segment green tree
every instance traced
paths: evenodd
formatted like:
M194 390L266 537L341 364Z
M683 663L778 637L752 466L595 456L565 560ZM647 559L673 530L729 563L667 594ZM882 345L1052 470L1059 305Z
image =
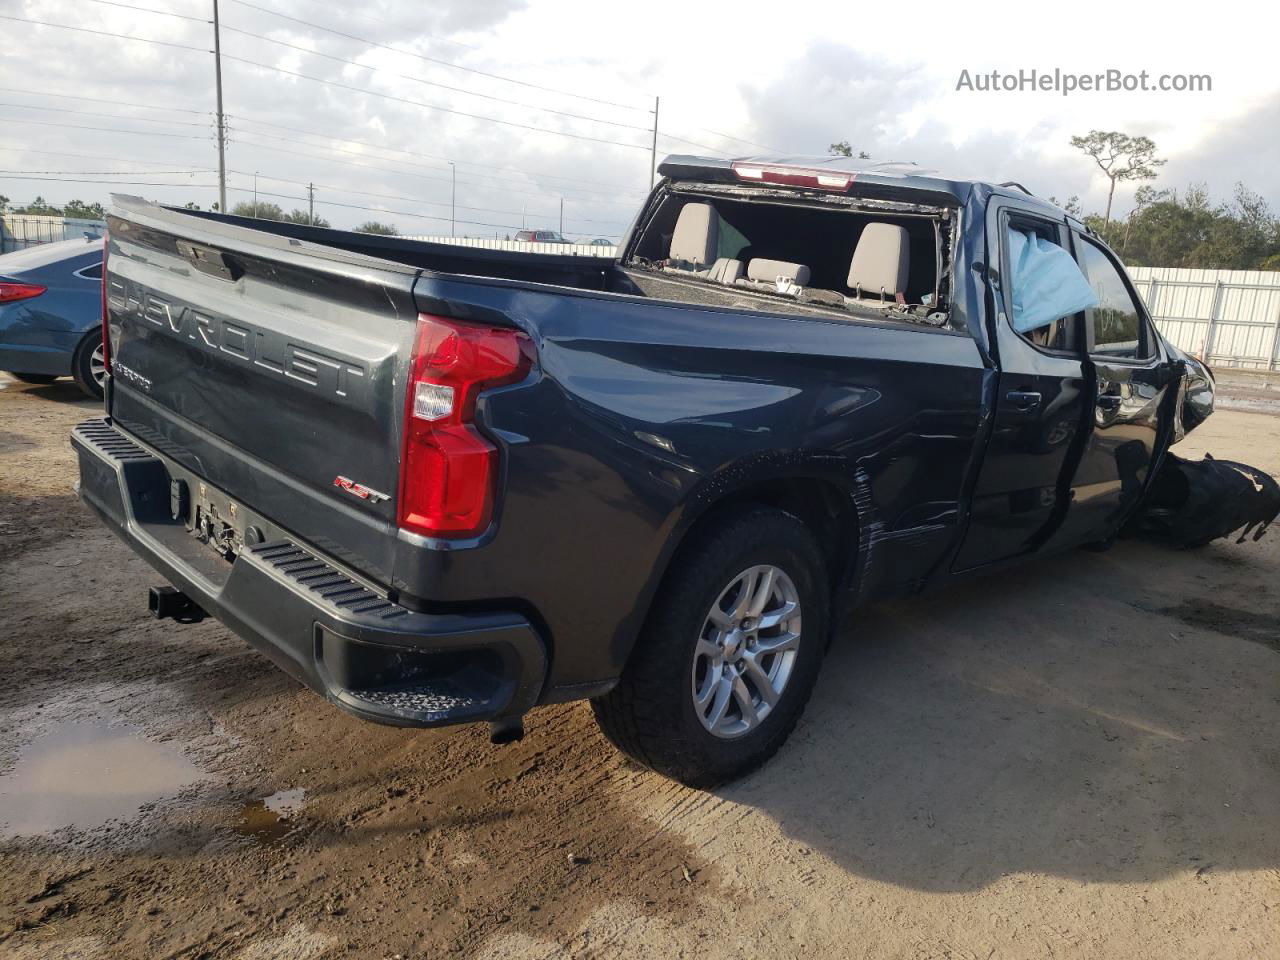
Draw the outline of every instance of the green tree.
M295 209L290 213L282 217L284 221L293 223L327 228L331 226L330 222L323 218L309 214L305 211Z
M1123 235L1118 238L1125 262L1137 265L1224 269L1277 269L1276 257L1280 254L1280 223L1261 196L1238 183L1231 203L1215 203L1203 184L1193 184L1181 192L1174 190L1140 192L1137 205L1126 221ZM1097 232L1104 228L1103 217L1094 214L1085 220Z
M245 202L237 203L231 210L232 215L278 221L285 219L285 215L282 209L277 203L261 202Z
M828 151L830 155L854 158L854 152L849 142L846 140L830 144ZM857 154L858 159L870 159L870 155L864 151L859 150Z
M62 216L62 210L53 206L46 201L41 196L37 196L32 202L24 206L16 207L12 212L16 214L52 216Z
M1121 132L1092 130L1087 135L1071 137L1070 144L1090 157L1109 180L1109 192L1103 220L1105 228L1110 226L1112 205L1117 182L1153 180L1157 175L1157 169L1167 161L1155 155L1156 147L1153 141L1144 136L1132 137Z
M395 236L399 236L399 231L394 225L375 221L367 221L355 228L355 232L380 235Z
M6 213L10 199L6 196L0 194L0 214Z
M105 210L100 202L86 203L77 199L68 202L63 209L63 216L72 219L79 219L100 220L105 219Z

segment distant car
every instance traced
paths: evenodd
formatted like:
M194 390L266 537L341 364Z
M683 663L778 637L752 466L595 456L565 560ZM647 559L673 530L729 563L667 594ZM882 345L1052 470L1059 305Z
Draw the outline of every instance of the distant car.
M590 246L615 246L614 241L602 238L594 238L589 243Z
M515 237L516 241L551 243L566 244L570 242L557 232L548 230L520 230Z
M48 384L63 376L72 376L82 391L93 398L102 398L105 367L101 336L103 238L87 234L84 238L39 245L0 256L0 369L29 384Z

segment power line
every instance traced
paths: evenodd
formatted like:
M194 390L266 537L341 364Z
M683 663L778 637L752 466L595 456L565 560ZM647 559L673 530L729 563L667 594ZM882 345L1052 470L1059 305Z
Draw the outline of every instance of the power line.
M360 167L417 179L439 182L449 182L447 178L430 176L405 170L390 168L356 161L325 157L318 157L313 153L306 153L249 141L239 141L245 145L264 150L300 157L311 161L346 166ZM547 191L526 191L508 187L487 187L483 184L471 182L471 185L511 193L542 197L547 195ZM579 197L574 199L593 203L634 208L635 203ZM374 158L395 163L405 163L387 158ZM253 136L264 136L255 132Z
M236 4L307 27L428 62L460 70L480 76L547 92L638 112L648 112L646 108L628 105L499 75L469 67L446 60L404 50L363 37L326 27L241 0L230 0Z
M212 23L212 21L204 18L152 8L138 6L120 2L116 0L89 0L92 2L120 8L191 21L206 24Z
M101 160L126 163L165 165L166 161L150 161L137 157L123 158L89 154L60 152L31 149L24 147L0 146L0 150L17 153L27 153L50 156L68 157L78 159ZM203 172L193 169L185 172Z
M223 58L267 70L336 87L350 91L418 107L536 132L579 140L642 150L649 149L642 145L556 130L471 113L451 108L383 93L266 64L229 54L223 53Z
M314 24L238 0L229 1L306 26L383 49L499 80L619 108L640 111L645 109L500 76L398 48ZM212 54L212 50L174 42L133 36L106 31L1 14L0 19L59 29L63 29L137 42L147 43ZM404 74L392 74L401 78L466 94L591 122L648 132L649 128L579 115L475 92ZM606 141L558 131L552 131L466 113L434 105L388 97L414 105L520 127L537 131L622 146L637 146L616 141ZM339 57L229 26L224 29L322 57L378 72L387 72ZM376 96L387 97L386 95L288 71L283 69L224 54L227 59L235 59L247 64ZM212 23L209 20L116 2L116 0L92 0L99 3L155 14L172 16L201 23ZM721 152L714 148L696 141L659 131L660 137L714 153ZM708 129L705 131L723 139L739 142L773 152L778 152L775 148ZM178 110L183 108L158 107L153 109ZM93 100L97 98L82 97L78 99ZM67 96L55 94L46 94L50 96ZM183 111L197 113L202 111Z
M0 170L0 173L6 174L27 176L60 175L84 176L107 175L111 176L164 175L168 174L181 175L191 175L199 173L212 173L216 171L205 169L189 169L187 170L93 171L39 170L35 171L13 170Z
M243 35L376 73L380 73L465 95L533 110L545 112L573 119L601 124L648 133L651 128L582 115L470 90L372 66L348 59L241 29L223 25L222 30Z
M417 197L410 197L358 190L335 185L296 180L248 171L230 170L229 172L242 176L257 176L268 180L335 191L335 192L403 202L442 206L454 206L450 202L425 200ZM455 209L516 215L524 212L507 209L491 208L458 204ZM605 220L580 217L569 217L572 221L581 223L604 224L616 226L625 225L624 221ZM552 214L532 214L541 217L551 218Z
M75 26L0 14L0 19L54 28L63 29L136 42L147 43L204 53L212 53L212 50L174 42L147 38L137 37L105 31Z
M404 216L419 219L448 222L454 218L443 216L435 216L405 211L316 199L315 204L377 213ZM310 198L300 196L275 193L264 191L256 191L251 188L239 187L230 187L230 189L244 193L256 193L261 196L305 202ZM505 224L467 220L454 220L455 223L501 229L521 229L512 224Z
M487 164L471 164L466 161L456 161L449 158L390 147L386 147L314 131L306 130L244 118L236 117L238 121L308 136L312 136L384 152L401 154L413 158L412 162L418 166L422 157L469 166L492 167ZM572 177L539 174L508 167L493 167L499 169L525 173L526 178L537 176L545 176L551 179L569 180L582 194L615 197L616 193L603 194L598 191L576 187L576 183L593 183ZM253 136L289 143L297 143L293 138L278 137L252 130L244 131ZM468 171L468 175L481 179L493 180L497 182L528 182L478 173ZM375 156L371 159L381 159L387 162L400 163L410 162L388 157ZM617 191L627 194L640 196L640 192L618 186ZM351 151L338 151L334 148L324 148L347 154ZM427 167L431 169L445 170L441 167ZM607 186L617 186L610 184L599 184ZM361 152L356 156L366 156Z
M725 134L706 128L697 128L720 138L745 144L751 146L773 153L783 153L776 148L754 142L746 139Z
M376 73L384 73L397 78L439 88L453 92L532 110L544 112L582 121L602 124L649 134L653 128L587 116L470 90L415 76L382 69L345 58L238 28L224 25L221 29L267 42ZM720 153L716 148L685 138L659 131L659 137L693 146L712 153ZM734 140L739 139L708 131L725 139Z
M8 107L38 110L46 112L65 113L108 119L135 121L185 126L208 127L208 123L132 116L79 110L68 108L60 108L47 106L4 102L0 102L0 107Z
M201 140L213 139L211 136L203 136L183 134L176 134L157 131L126 130L122 129L34 120L22 118L7 118L0 118L6 123L26 124L96 131L123 134L154 136L182 139Z
M557 131L497 118L474 114L450 108L382 93L342 83L292 71L224 53L223 58L240 62L252 66L299 78L418 107L440 111L483 121L501 124L531 131L586 141L635 149L648 149L642 145L628 143L561 131ZM190 45L150 38L136 37L112 32L7 15L0 15L0 19L35 25L68 30L136 42L153 44L203 53L214 53L211 50ZM581 95L556 90L538 85L503 77L418 54L407 54L427 60L496 79L575 97L625 109L637 110L641 109ZM318 29L399 53L408 53L386 45L312 24L247 3L242 0L230 0L236 3ZM721 152L701 143L659 131L659 136L669 140L694 146L714 154ZM625 127L629 125L595 118L580 117L590 122L596 122ZM342 59L303 48L297 48L330 59ZM547 108L529 107L570 116L578 116ZM405 75L396 75L427 84L432 82ZM282 43L259 35L249 34L271 42ZM352 61L342 61L359 66L364 66ZM648 128L632 127L647 132ZM502 99L489 96L488 99ZM504 101L512 104L516 101ZM248 31L236 31L244 33Z
M198 184L143 181L129 181L43 177L16 176L7 174L0 174L0 179L17 180L28 180L36 182L87 183L138 186L187 187L209 188L216 187L216 184Z
M203 111L187 108L165 107L126 101L109 98L98 98L79 95L70 95L18 88L0 87L0 92L14 93L62 99L69 99L126 106L154 110L172 111L204 116L211 116L210 111Z
M341 10L342 13L359 18L368 22L391 28L398 31L403 29L402 25L394 24L386 20L374 17L357 10L346 8ZM421 33L417 35L428 39L447 43L470 50L479 49L473 45L448 38L429 34ZM328 10L333 10L333 7L318 0L307 0L305 1Z

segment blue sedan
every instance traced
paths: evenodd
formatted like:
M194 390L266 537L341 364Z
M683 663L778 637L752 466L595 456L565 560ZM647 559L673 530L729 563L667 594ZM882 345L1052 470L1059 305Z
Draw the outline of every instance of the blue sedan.
M39 245L0 256L0 369L23 381L43 385L63 376L72 376L81 390L92 397L101 398L105 369L101 337L101 297L103 238L88 235L84 238Z

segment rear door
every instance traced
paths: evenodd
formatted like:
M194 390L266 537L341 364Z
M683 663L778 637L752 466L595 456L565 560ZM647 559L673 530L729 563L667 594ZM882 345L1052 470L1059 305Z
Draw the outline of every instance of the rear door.
M391 566L403 407L403 377L417 316L411 293L416 269L222 221L208 220L117 197L119 216L111 218L106 271L113 374L107 409L119 425L229 497L385 583ZM371 495L352 494L352 486Z
M1143 492L1170 416L1169 387L1174 371L1144 307L1122 266L1106 248L1089 237L1072 231L1077 259L1100 303L1087 312L1086 332L1088 357L1096 378L1092 419L1074 482L1075 502L1063 536L1073 542L1102 541L1114 535Z
M1009 198L996 198L988 209L987 235L996 321L995 333L1000 369L993 426L972 500L966 536L952 568L958 572L1058 544L1072 501L1072 477L1091 403L1082 315L1065 316L1027 333L1016 333L1011 323L1015 291L1009 241L1011 229L1027 233L1069 250L1070 240L1065 220L1052 219L1041 208Z

